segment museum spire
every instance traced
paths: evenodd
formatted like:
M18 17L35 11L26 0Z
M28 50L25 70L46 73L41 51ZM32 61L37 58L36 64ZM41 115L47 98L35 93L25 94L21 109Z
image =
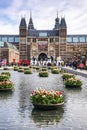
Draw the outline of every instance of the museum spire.
M55 23L54 30L58 30L59 28L59 21L58 14L58 10L57 12L57 16L55 20Z
M60 27L63 28L67 28L66 21L65 22L65 17L63 17L62 19L61 17Z
M24 17L21 18L20 27L27 27L26 21Z
M29 30L34 30L33 20L32 19L32 14L30 10L30 17L28 27Z

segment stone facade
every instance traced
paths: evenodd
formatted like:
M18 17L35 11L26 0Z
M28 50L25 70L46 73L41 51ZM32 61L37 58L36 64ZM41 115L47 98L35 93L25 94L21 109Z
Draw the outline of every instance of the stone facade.
M57 18L55 20L55 25L53 29L54 30L38 30L34 29L33 21L31 17L30 18L29 23L27 28L27 26L25 18L22 18L20 23L19 32L20 32L19 36L20 42L19 40L19 44L20 60L28 60L33 59L42 60L46 60L50 58L52 60L57 60L58 57L62 57L60 58L64 60L66 59L67 46L66 42L67 32L67 28L66 23L64 18L60 18L62 19L60 21L57 15Z
M67 43L67 59L69 60L74 59L75 56L77 58L75 59L81 60L85 65L87 61L87 43Z
M14 62L17 63L19 62L19 52L15 46L10 43L4 42L0 42L0 60L6 59L7 60L7 64L10 64Z
M45 60L49 59L53 60L57 60L61 59L66 61L68 58L68 60L72 58L76 57L80 59L84 59L84 56L86 61L87 59L87 35L82 35L84 34L78 35L67 35L67 27L66 23L65 18L61 18L61 19L57 17L55 20L55 24L53 29L51 30L36 30L34 27L33 21L31 15L30 17L28 26L26 23L26 19L25 18L21 18L20 24L19 27L19 35L0 35L0 41L7 42L8 42L14 45L18 48L19 52L19 60L32 60L30 59ZM8 58L9 60L9 56L8 54ZM11 59L9 62L12 61ZM1 55L6 55L4 54L3 54ZM4 53L3 51L2 53ZM7 56L7 53L6 54ZM12 58L13 60L13 57Z

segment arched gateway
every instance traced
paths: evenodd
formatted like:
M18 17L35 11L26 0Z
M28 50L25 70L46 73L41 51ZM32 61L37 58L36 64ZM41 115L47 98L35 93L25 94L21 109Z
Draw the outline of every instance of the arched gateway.
M38 57L38 60L41 61L47 60L47 55L44 53L40 53Z

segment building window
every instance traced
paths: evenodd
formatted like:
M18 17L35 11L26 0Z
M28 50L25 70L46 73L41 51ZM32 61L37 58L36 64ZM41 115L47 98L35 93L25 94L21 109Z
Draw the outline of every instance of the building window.
M19 37L15 37L15 42L19 42Z
M48 41L48 39L46 38L39 38L38 41Z
M67 37L67 42L72 42L72 37Z
M9 37L8 40L8 42L14 42L14 37Z
M4 42L0 41L0 47L4 47Z
M85 37L79 37L80 41L81 42L85 42Z
M29 38L28 37L27 42L31 42L31 38Z
M20 35L22 36L26 36L26 31L25 30L21 30Z
M86 43L87 41L87 36L86 38Z
M34 38L33 37L32 42L36 42L36 38Z
M2 41L5 42L7 42L7 37L2 37Z
M39 36L42 37L47 37L47 32L39 32Z
M51 43L55 40L53 38L50 38L50 43Z
M79 42L79 41L78 37L73 37L73 42Z
M59 39L57 38L55 38L55 42L59 42Z
M66 39L60 39L60 43L66 43Z
M22 44L26 44L26 39L20 39L20 43Z

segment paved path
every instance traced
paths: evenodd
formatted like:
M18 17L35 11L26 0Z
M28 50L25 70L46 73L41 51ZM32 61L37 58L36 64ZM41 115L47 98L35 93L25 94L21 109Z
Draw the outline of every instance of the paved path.
M87 70L82 70L78 69L74 70L73 68L69 67L62 67L62 69L61 67L62 71L75 74L77 75L81 75L82 76L87 77Z

